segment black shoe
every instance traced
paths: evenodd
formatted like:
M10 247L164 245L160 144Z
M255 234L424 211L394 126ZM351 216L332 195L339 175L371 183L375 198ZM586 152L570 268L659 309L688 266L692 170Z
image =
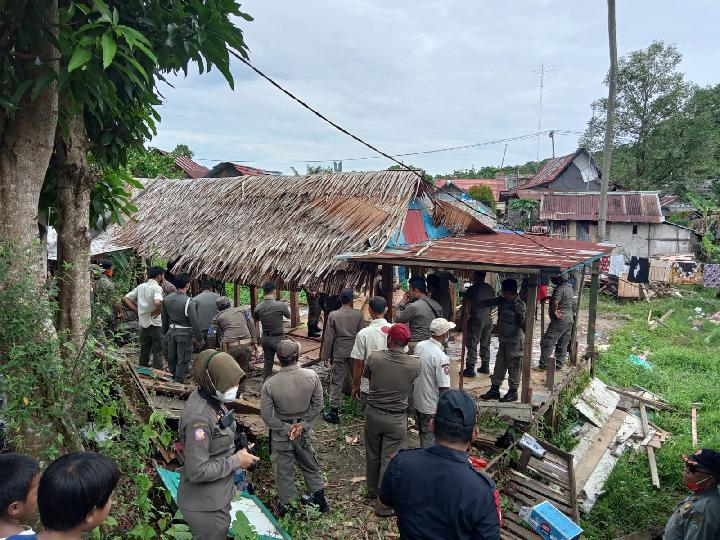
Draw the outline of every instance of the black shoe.
M326 500L325 496L324 489L322 489L313 494L312 498L312 502L318 505L320 512L325 513L330 511L330 507Z
M517 401L518 397L517 391L515 390L510 390L498 401L503 402L510 402Z
M482 363L480 367L477 370L478 373L485 374L489 374L490 372L489 364L483 363Z
M470 366L467 366L463 371L464 378L465 377L470 378L474 378L476 375L474 367Z
M480 396L480 399L485 400L496 400L500 399L501 396L499 390L499 386L492 385L489 391L486 393Z
M321 337L321 331L318 325L309 325L308 328L308 337L312 338L316 338Z
M332 408L331 407L330 412L324 414L324 420L329 423L334 424L340 424L339 410L336 408Z

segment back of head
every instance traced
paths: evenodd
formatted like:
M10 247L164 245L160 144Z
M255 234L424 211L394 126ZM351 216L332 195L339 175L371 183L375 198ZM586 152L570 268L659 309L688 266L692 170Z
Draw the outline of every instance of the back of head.
M202 279L204 280L201 280L199 286L201 291L211 290L212 289L212 285L210 281L206 280Z
M178 275L175 280L175 286L179 289L185 289L189 285L192 280L191 274L185 272Z
M343 288L340 294L340 300L343 305L346 305L352 303L354 295L353 290L354 289L348 288Z
M502 281L501 288L502 291L508 292L516 294L518 290L517 281L514 279L509 278Z
M436 440L451 443L471 443L473 432L475 427L476 411L475 401L467 394L459 390L448 389L440 395L434 420L434 429Z
M276 290L276 288L275 284L271 282L268 282L263 285L263 291L265 295L268 295L272 293Z
M113 267L113 262L107 259L102 259L97 261L97 263L102 269L106 270L114 268Z
M419 277L414 277L410 279L408 283L410 288L418 291L424 294L427 294L427 290L425 278L418 276Z
M409 328L406 324L400 323L396 323L382 328L382 332L388 334L390 341L389 346L396 348L403 348L408 345L411 336Z
M17 453L9 453L5 454L0 454L0 518L6 517L8 507L14 502L22 502L26 500L34 477L39 473L39 465L37 461L31 457Z
M474 274L474 282L477 283L481 283L485 282L486 274L486 272L482 271L475 271Z
M299 343L290 339L285 339L280 341L276 349L276 353L282 366L288 366L294 364L298 359L301 348Z
M221 296L216 299L216 305L217 309L221 311L230 308L232 304L230 298L225 296Z
M164 269L158 266L153 266L148 269L147 274L148 278L151 279L156 279L160 276L164 274Z
M431 290L437 290L440 286L440 278L438 274L432 273L427 276L426 283L428 289Z
M245 373L230 354L212 349L208 349L201 352L193 365L192 371L193 377L198 385L214 396L216 391L225 392L231 388L238 386L239 382L245 377Z
M384 315L387 309L387 301L384 297L378 296L372 296L368 302L369 308L371 312L377 315Z
M69 531L82 525L87 515L95 509L103 508L107 503L120 478L120 473L115 463L105 456L92 452L76 452L60 457L47 468L41 479L38 494L38 503L41 520L45 529L53 531Z

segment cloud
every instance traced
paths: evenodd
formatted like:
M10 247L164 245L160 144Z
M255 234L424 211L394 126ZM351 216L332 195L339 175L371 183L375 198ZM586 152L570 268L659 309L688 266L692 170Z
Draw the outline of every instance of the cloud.
M496 140L536 132L539 106L539 76L533 72L542 64L559 66L545 76L542 129L582 131L590 115L590 103L607 92L602 83L608 64L605 2L538 1L472 2L456 0L362 0L289 2L277 0L249 0L241 6L256 19L251 24L241 20L253 64L333 120L383 150L393 154ZM373 152L327 125L238 62L234 63L235 91L231 91L218 72L173 78L174 88L166 88L160 127L152 144L166 149L182 142L189 144L202 164L213 165L212 160L249 161L256 166L289 172L291 166L304 170L304 160L328 160L373 156ZM708 0L681 6L669 1L638 0L618 3L618 45L620 54L648 45L654 38L676 43L684 56L682 67L690 79L700 84L718 83L713 47L720 20L720 5ZM473 149L411 157L406 160L435 174L472 166L500 165L505 145L497 144ZM539 143L533 138L509 143L505 163L521 163L535 158ZM344 161L345 170L381 169L393 164L385 159ZM576 147L577 134L556 137L556 152L570 152ZM550 155L550 139L540 136L540 158Z

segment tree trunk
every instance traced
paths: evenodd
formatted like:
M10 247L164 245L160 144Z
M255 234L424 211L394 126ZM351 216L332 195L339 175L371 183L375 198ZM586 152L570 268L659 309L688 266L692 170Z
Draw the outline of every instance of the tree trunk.
M59 286L58 301L59 305L58 330L68 330L76 348L82 345L91 316L91 276L89 267L91 238L89 232L90 199L91 191L96 179L95 173L87 162L88 146L82 107L69 119L66 132L59 128L57 131L53 164L56 168L57 178L58 242L58 278Z
M614 134L614 113L616 97L617 73L617 54L616 31L615 0L607 0L608 8L608 27L610 62L608 103L607 104L606 125L603 156L598 228L598 242L604 242L606 238L607 200L607 195L609 186Z
M23 247L38 238L38 205L41 191L52 153L58 117L58 100L54 81L33 101L27 92L13 118L0 112L0 209L0 237L20 242ZM39 39L28 53L44 59L56 72L59 68L58 53L50 39ZM37 278L39 283L44 281L43 263L38 249L34 267L30 270ZM57 0L50 4L48 18L53 27L57 29L58 13Z

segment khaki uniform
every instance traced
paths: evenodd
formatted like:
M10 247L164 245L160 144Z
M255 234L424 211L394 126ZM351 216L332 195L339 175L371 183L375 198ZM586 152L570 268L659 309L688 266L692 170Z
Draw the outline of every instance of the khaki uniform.
M218 328L218 339L221 350L226 350L235 360L245 373L249 373L252 354L252 344L258 343L256 327L247 310L240 307L229 307L218 313L210 323ZM240 383L240 393L244 392L245 380Z
M564 316L563 320L558 320L551 308L550 315L551 321L541 340L541 350L540 367L546 368L548 360L553 354L553 348L557 368L561 368L565 360L567 353L568 345L571 338L573 323L573 288L568 282L564 282L554 288L550 301L551 307L554 301L558 300L558 308Z
M407 431L407 414L409 395L420 372L420 359L396 349L374 352L366 361L363 374L370 382L367 404L364 414L365 421L364 434L366 457L366 475L368 490L372 493L376 493L389 461L396 452L405 447Z
M198 323L201 329L205 343L202 350L216 347L216 343L208 344L208 330L212 323L213 318L218 314L218 310L216 300L221 296L217 293L206 289L192 299L197 307L198 319Z
M271 431L271 459L280 502L283 506L297 497L295 482L295 463L299 466L303 474L305 484L312 495L325 487L311 441L312 428L323 407L323 393L321 381L315 372L296 365L285 366L274 376L264 382L261 392L261 417ZM291 428L294 423L302 423L303 431L300 436L291 441L288 436Z
M499 347L491 380L492 385L500 387L507 373L509 390L517 390L520 384L521 379L526 309L526 305L517 295L513 301L508 301L499 296L491 304L498 307L498 316L496 328L498 336Z
M192 358L192 340L193 336L199 342L203 338L197 315L197 310L195 304L185 293L176 292L167 296L162 303L162 326L168 349L168 364L175 381L184 383L190 370Z
M481 365L489 367L490 357L490 349L492 325L491 307L480 307L477 303L492 299L496 296L495 290L488 283L480 283L471 285L464 297L468 307L467 333L467 352L466 367L474 368L477 362L479 344L480 351Z
M410 352L412 353L416 344L420 341L429 340L431 336L430 329L430 323L436 318L443 317L443 310L439 303L427 296L418 299L405 305L398 305L396 322L401 323L407 323L409 327L411 335L410 344Z
M712 540L720 538L720 494L717 487L702 493L694 494L680 501L665 528L663 540Z
M353 366L351 354L357 333L364 327L362 312L345 305L337 310L331 312L325 326L325 330L321 354L321 359L325 361L332 359L332 371L330 385L330 398L329 403L331 408L340 408L343 387L349 372L351 382Z
M180 471L180 483L178 489L178 505L191 530L194 540L225 540L230 526L230 504L235 494L234 481L234 472L241 467L239 460L235 455L234 445L235 423L226 428L221 428L217 421L228 411L223 407L216 409L202 396L203 390L196 390L189 397L183 410L179 426L180 441L184 444L184 464Z
M290 319L291 316L288 304L271 298L266 298L256 306L253 315L255 319L261 323L262 327L262 337L261 342L263 350L264 360L264 377L265 379L272 374L277 345L281 341L285 338L284 323L284 317Z

